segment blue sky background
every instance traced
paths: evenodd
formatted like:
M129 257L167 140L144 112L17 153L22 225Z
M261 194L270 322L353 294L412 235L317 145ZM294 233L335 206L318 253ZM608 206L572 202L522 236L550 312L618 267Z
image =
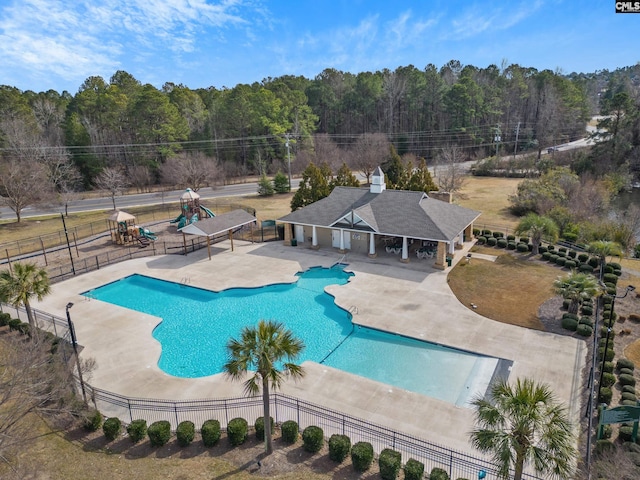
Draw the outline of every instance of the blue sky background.
M431 62L439 68L451 59L479 67L515 63L528 67L579 73L635 65L640 59L640 14L616 14L614 0L410 0L57 0L0 0L0 83L26 90L42 91L50 89L75 93L87 77L97 75L108 80L118 70L125 70L140 81L160 88L165 82L182 83L190 88L231 86L283 75L302 75L311 79L327 67L355 73L411 65L421 69Z

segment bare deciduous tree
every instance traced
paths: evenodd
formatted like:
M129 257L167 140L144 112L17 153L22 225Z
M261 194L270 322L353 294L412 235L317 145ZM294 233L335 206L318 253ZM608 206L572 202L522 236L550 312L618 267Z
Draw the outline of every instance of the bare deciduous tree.
M128 169L128 176L130 180L132 186L135 187L138 192L142 192L149 191L149 187L153 182L153 176L151 171L149 167L145 165L134 165Z
M460 191L464 185L465 179L464 169L460 165L463 159L462 151L456 146L452 146L444 148L439 156L437 166L434 167L434 174L437 183L440 189L447 192L454 193Z
M116 206L115 199L116 195L120 195L126 187L130 184L128 179L124 172L120 168L112 167L107 167L95 178L95 184L97 188L108 191L110 194L112 201L114 210L116 210Z
M183 153L167 159L161 168L161 177L165 183L174 184L190 188L194 191L198 191L202 188L213 184L219 176L220 170L218 163L215 158L210 157L201 152Z
M353 166L361 172L366 178L367 184L370 184L370 178L375 168L383 164L389 155L390 145L387 137L383 134L378 133L374 134L365 134L359 137L352 149Z
M340 149L336 143L326 134L314 135L315 151L315 158L314 162L318 164L325 163L335 172L344 163L349 164L346 151Z
M43 202L50 197L51 190L45 169L43 165L33 160L12 158L0 164L0 202L4 204L12 210L16 214L17 222L21 222L21 213L27 207Z

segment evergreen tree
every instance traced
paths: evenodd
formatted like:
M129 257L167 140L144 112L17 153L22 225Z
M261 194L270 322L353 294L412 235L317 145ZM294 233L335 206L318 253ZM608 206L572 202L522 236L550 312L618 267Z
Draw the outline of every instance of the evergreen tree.
M333 190L337 186L359 187L360 183L345 162L344 162L337 172L336 176L330 183L330 189Z
M302 174L302 180L291 202L291 210L293 211L313 203L328 196L330 192L329 181L326 176L328 167L324 164L321 169L312 162L310 162Z
M272 182L267 177L264 173L260 179L258 183L258 189L257 193L261 196L270 196L274 194L275 190Z

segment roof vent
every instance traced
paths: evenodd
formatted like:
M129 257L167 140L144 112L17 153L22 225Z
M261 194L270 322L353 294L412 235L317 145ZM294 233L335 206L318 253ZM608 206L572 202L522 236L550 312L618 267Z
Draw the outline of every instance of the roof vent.
M380 193L386 189L386 185L384 181L384 174L380 167L378 166L372 175L372 182L370 186L370 193Z

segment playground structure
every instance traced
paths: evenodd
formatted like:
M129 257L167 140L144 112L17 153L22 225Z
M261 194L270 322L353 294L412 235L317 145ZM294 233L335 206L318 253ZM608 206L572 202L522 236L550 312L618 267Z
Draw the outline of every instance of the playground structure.
M169 222L172 223L177 223L177 228L179 229L189 224L194 223L203 218L215 217L215 215L212 211L200 204L200 195L195 192L191 189L187 188L180 198L180 202L181 212L179 216Z
M140 227L135 224L135 216L128 213L118 210L108 218L109 224L110 235L113 242L119 245L128 245L134 243L139 243L141 247L145 247L158 238L154 233L143 227Z

